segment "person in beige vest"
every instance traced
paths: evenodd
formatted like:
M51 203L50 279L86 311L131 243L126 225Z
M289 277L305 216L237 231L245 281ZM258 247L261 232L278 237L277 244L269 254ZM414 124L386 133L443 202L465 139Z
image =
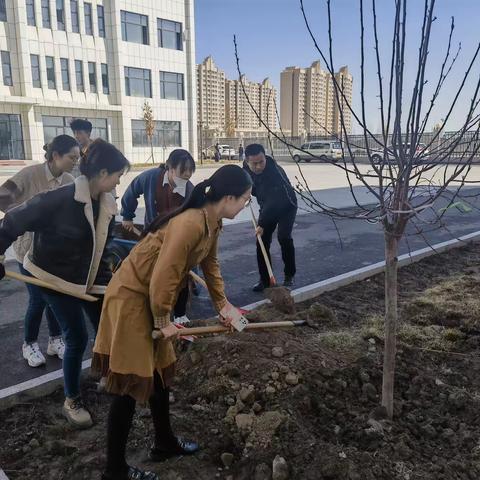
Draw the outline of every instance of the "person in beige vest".
M196 442L184 440L174 435L170 424L168 387L172 378L176 359L172 342L179 331L171 321L174 306L190 269L197 264L201 266L214 305L225 325L231 324L234 307L227 300L217 257L217 246L223 218L233 219L250 200L252 182L248 174L237 165L226 165L217 170L210 178L196 185L187 201L179 208L162 217L158 217L148 227L146 235L134 248L115 273L107 288L92 361L92 371L107 377L106 390L114 395L109 413L107 431L107 465L102 480L125 480L132 479L159 480L157 475L127 464L125 457L126 444L137 401L143 403L149 402L155 431L154 445L150 453L151 461L160 461L173 456L195 453L199 447ZM152 340L153 329L163 334L162 338Z
M24 168L0 186L0 210L5 212L42 192L55 189L73 182L73 178L69 173L78 160L80 153L79 146L75 139L67 135L61 135L56 137L44 147L46 151L44 163L32 165ZM45 364L46 360L38 344L38 337L42 318L44 311L47 321L49 336L47 351L47 355L56 356L63 360L65 347L58 322L50 307L46 305L38 286L26 284L29 295L28 305L24 320L24 342L22 348L23 357L31 367L37 367ZM15 241L13 247L20 272L25 275L31 275L23 267L24 257L32 245L33 233L27 232Z

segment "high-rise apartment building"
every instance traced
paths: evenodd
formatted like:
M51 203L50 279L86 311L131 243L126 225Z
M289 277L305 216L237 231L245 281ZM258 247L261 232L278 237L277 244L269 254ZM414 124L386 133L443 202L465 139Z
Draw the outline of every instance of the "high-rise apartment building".
M204 132L208 131L212 133L224 131L226 122L225 111L225 73L216 66L212 57L208 56L201 64L197 65L197 122Z
M60 133L72 134L69 125L72 118L86 118L94 124L93 137L101 137L115 144L133 162L145 162L151 152L145 132L142 107L146 100L151 105L156 124L153 142L155 155L160 160L178 146L196 152L196 90L193 0L135 0L0 0L0 159L27 159L39 160L43 158L43 145Z
M267 77L262 83L251 82L243 74L240 80L226 80L226 117L228 121L227 125L234 129L236 133L256 133L268 130L259 118L271 129L275 131L277 122L275 113L276 103L276 90Z
M340 96L340 105L335 96L334 83L329 72L322 69L318 60L308 68L288 67L281 73L280 117L282 129L289 132L295 136L306 134L323 135L340 135L340 110L343 112L347 133L351 133L351 114L347 106L347 101L351 106L353 77L349 74L347 67L343 67L334 75L338 84L343 90L345 97Z
M197 65L197 89L198 93L197 104L198 120L201 124L203 132L207 132L219 135L233 136L238 134L255 133L267 130L259 120L258 114L271 129L276 129L276 90L267 77L262 83L251 82L243 75L240 80L230 80L225 78L225 74L215 64L211 57L207 57L201 64Z

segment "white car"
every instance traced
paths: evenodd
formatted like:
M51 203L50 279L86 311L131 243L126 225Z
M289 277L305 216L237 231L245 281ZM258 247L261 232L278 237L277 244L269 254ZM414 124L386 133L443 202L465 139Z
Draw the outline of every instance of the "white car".
M237 153L234 148L229 146L230 145L219 145L219 147L221 158L232 159L234 159L237 154Z
M415 151L414 158L414 163L421 163L422 159L428 158L429 154L429 151L427 147L424 143L419 143ZM371 156L372 162L376 164L380 164L383 160L384 156L381 150L376 149L371 151ZM406 151L407 155L409 154L410 144L404 144L403 146ZM394 146L390 145L386 148L388 149L387 154L388 159L388 152L393 152L393 147Z
M309 162L313 160L330 161L335 162L342 158L342 150L340 142L334 141L313 141L303 144L300 148L302 149L295 149L293 153L293 159L298 163L302 161Z

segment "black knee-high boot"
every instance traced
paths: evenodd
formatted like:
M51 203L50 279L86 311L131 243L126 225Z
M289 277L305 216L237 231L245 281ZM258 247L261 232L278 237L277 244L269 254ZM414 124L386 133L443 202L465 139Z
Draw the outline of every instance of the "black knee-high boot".
M122 396L116 395L112 401L108 417L107 432L107 475L117 474L121 474L129 470L125 457L126 453L126 446L129 433L132 423L136 403L134 399L128 395Z
M150 454L151 461L162 461L174 456L194 454L200 446L195 442L187 441L175 436L172 430L170 420L169 389L163 386L163 383L159 375L155 372L154 379L154 392L149 401L155 432L155 442Z

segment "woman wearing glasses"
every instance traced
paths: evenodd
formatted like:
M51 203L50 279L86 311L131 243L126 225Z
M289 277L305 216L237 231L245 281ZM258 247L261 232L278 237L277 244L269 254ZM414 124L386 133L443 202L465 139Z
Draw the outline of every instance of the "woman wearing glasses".
M177 455L192 454L198 450L198 444L180 439L173 434L169 417L169 395L168 386L173 376L173 368L176 359L172 342L179 330L171 323L171 314L184 279L192 267L199 264L203 271L210 295L223 323L229 325L233 319L226 312L232 308L225 296L223 283L217 258L217 244L223 218L233 219L250 199L252 181L247 173L236 165L226 165L217 170L211 177L195 186L188 200L179 208L163 217L158 217L149 227L144 238L134 248L115 274L107 288L99 329L94 349L92 369L107 377L106 390L114 395L109 414L107 430L107 467L102 480L125 480L129 479L158 480L158 475L127 465L125 451L136 403L149 403L155 430L154 444L150 452L150 460L159 461ZM152 339L153 329L163 336L157 340Z

